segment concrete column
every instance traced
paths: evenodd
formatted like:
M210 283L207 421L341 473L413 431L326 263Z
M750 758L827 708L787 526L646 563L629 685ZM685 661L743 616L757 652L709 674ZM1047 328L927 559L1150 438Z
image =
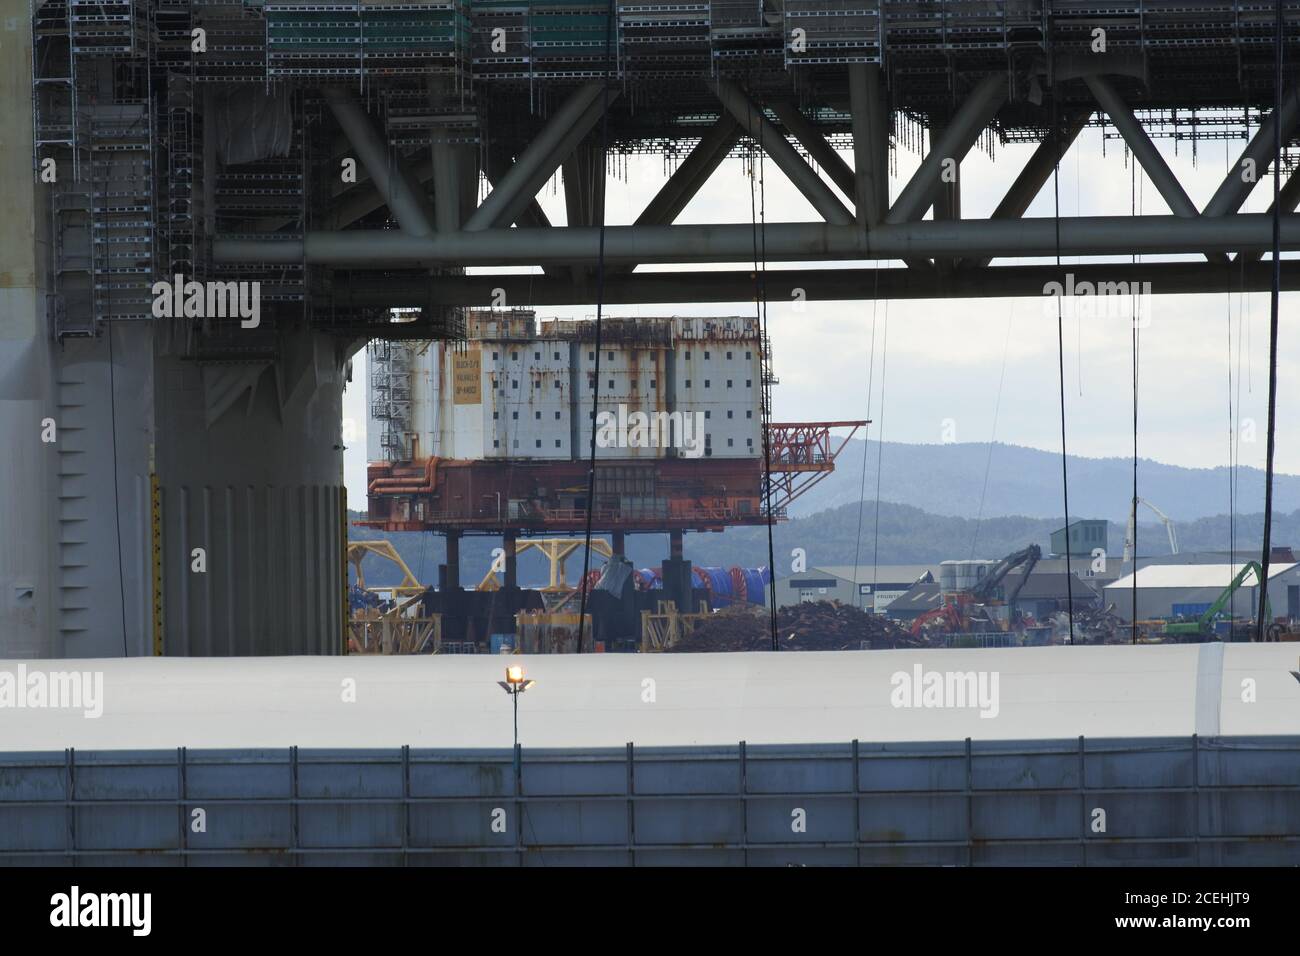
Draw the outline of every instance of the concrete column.
M457 531L448 531L445 536L446 540L446 572L445 589L450 590L456 590L460 588L460 545L461 533Z
M170 656L227 656L340 653L342 645L346 501L342 478L341 401L346 350L332 337L301 330L280 335L278 359L216 365L188 361L161 340L156 362L157 471L162 490L165 627L163 653Z
M691 563L683 558L683 542L684 534L681 530L670 531L670 555L662 563L663 595L665 599L674 601L680 611L694 611L691 598L693 585Z
M507 533L503 539L503 546L505 553L505 565L504 588L509 591L517 588L517 568L516 539L514 533Z

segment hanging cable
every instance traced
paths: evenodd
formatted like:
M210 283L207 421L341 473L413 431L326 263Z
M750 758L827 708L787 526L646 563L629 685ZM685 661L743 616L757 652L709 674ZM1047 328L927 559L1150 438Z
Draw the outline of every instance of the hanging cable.
M1138 306L1139 292L1132 292L1131 339L1132 367L1132 412L1133 444L1131 526L1132 583L1131 604L1131 644L1136 644L1137 630L1137 610L1138 530L1137 511L1139 502L1138 489L1138 409L1139 395L1138 382L1139 360L1139 336L1140 328ZM1131 216L1137 216L1137 163L1133 162L1131 169ZM1135 254L1131 257L1135 265L1139 257Z
M1234 488L1235 472L1234 449L1235 423L1234 412L1232 354L1233 345L1232 324L1232 301L1230 290L1227 294L1228 303L1227 318L1227 384L1229 437L1228 448L1229 456L1228 487L1229 510L1228 514L1229 536L1229 568L1235 567L1235 513ZM1229 620L1235 616L1234 600L1235 588L1229 598Z
M775 579L770 434L771 409L767 322L765 219L765 174L763 137L763 116L755 116L751 100L748 108L751 128L758 128L758 141L751 139L752 149L750 167L751 229L754 263L756 320L759 332L760 392L760 414L764 467L764 508L766 516L770 585L768 603L771 650L779 651Z
M885 299L882 336L881 389L879 406L880 426L878 438L877 473L876 477L874 534L872 572L872 592L874 597L877 586L879 539L880 526L879 522L882 468L885 429L885 399L887 348L889 311L889 300Z
M1279 323L1281 248L1280 215L1280 191L1282 144L1283 29L1282 0L1275 0L1275 82L1273 184L1272 235L1272 285L1270 293L1270 325L1264 517L1258 611L1256 617L1255 640L1264 641L1266 620L1269 605L1268 599L1275 443L1275 423L1277 380L1277 354Z
M1227 380L1228 384L1229 462L1228 487L1229 507L1228 517L1229 531L1229 582L1235 574L1236 557L1235 542L1235 520L1237 480L1237 417L1239 413L1240 375L1240 357L1238 361L1236 388L1234 393L1232 291L1227 291ZM1229 621L1235 619L1236 588L1229 595L1228 612ZM1236 259L1239 265L1240 289L1244 291L1245 257L1239 255ZM1239 353L1240 343L1241 298L1244 292L1238 291L1238 326L1237 347ZM1225 169L1229 165L1225 143Z
M1230 532L1232 543L1232 559L1235 565L1235 502L1240 500L1240 476L1241 411L1243 407L1242 388L1243 380L1247 381L1247 388L1249 393L1249 365L1247 365L1247 374L1243 375L1242 363L1243 351L1249 351L1245 346L1249 329L1248 316L1250 299L1245 292L1245 262L1243 257L1237 257L1242 263L1241 282L1238 293L1236 348L1236 369L1234 431L1232 438L1233 456L1232 488L1233 510ZM1235 591L1234 597L1230 599L1230 607L1235 610Z
M119 455L116 422L116 401L115 364L112 319L105 319L105 335L107 339L109 392L110 431L112 451L113 485L116 543L119 586L120 614L122 630L123 657L129 656L129 650L125 595L125 576L122 547L121 511L118 466ZM105 311L112 316L112 289L111 284L106 294L108 298ZM102 191L108 190L107 173L95 184ZM92 182L95 175L92 168Z
M112 324L110 320L106 325L105 335L108 341L110 409L114 500L120 502L118 470L118 444L116 424L116 406L115 367ZM116 533L121 621L123 632L123 655L129 657L128 632L126 617L124 567L122 556L121 506L114 508Z
M1070 620L1070 644L1074 644L1074 573L1070 565L1070 470L1066 447L1065 418L1065 305L1062 301L1064 286L1057 296L1057 379L1060 386L1061 412L1061 495L1065 509L1065 588L1066 612ZM1061 123L1057 113L1057 98L1052 96L1052 139L1057 153L1052 165L1052 193L1056 218L1056 256L1057 272L1061 270Z
M878 303L879 269L876 269L872 300L871 335L866 412L866 425L864 429L864 448L860 486L858 516L853 567L854 586L858 586L857 575L860 557L862 529L864 513L867 467L869 459L869 430L871 422L871 406L873 391L875 342L876 334L876 316ZM875 611L875 595L873 586L872 599L872 610Z
M614 0L607 0L603 79L601 97L601 144L597 166L599 171L598 198L593 204L593 211L598 220L598 250L596 266L596 306L591 428L590 433L583 567L582 576L579 581L580 599L577 644L576 653L582 653L585 627L585 615L589 590L587 580L589 574L595 498L597 431L596 424L599 394L603 308L605 285L606 201L605 178L609 139L609 93L613 69L613 50Z
M1009 312L1007 329L1004 344L1004 354L1002 359L990 437L986 459L986 467L969 557L974 561L982 522L982 517L990 474L1003 388L1011 334L1014 318L1015 308L1014 301Z
M1069 629L1069 644L1074 644L1074 617L1073 606L1068 483L1068 464L1067 451L1063 325L1063 284L1062 293L1057 295L1058 369L1061 433L1062 488L1065 519L1064 524L1066 568L1067 606ZM1061 155L1061 141L1057 97L1053 95L1052 134L1055 148L1053 179L1055 226L1055 259L1058 272L1061 266L1061 229L1059 175Z

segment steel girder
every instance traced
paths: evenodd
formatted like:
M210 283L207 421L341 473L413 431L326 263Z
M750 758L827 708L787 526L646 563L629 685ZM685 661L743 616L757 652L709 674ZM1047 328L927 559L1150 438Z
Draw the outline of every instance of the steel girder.
M1018 297L1046 296L1051 282L1078 288L1081 284L1126 283L1126 287L1155 295L1267 291L1272 285L1271 263L1234 263L1176 262L1168 263L1001 266L927 275L908 268L814 269L769 270L766 284L771 301L834 301L876 298L917 299ZM587 305L590 287L531 274L427 277L367 277L361 273L336 283L335 305L343 307L400 307L456 305L485 307L501 300L539 306ZM752 271L693 272L685 282L681 272L651 272L611 276L606 281L604 302L609 305L742 302L754 299L754 276ZM1300 291L1300 261L1283 260L1282 290Z
M1271 216L1237 213L1256 180L1231 170L1203 212L1197 210L1129 108L1104 76L1076 70L1172 208L1174 215L1020 219L1088 119L1087 110L1067 114L1029 160L989 219L923 219L939 197L945 170L958 165L1005 104L1009 90L1006 74L992 74L980 81L934 134L934 146L889 206L887 177L888 111L879 71L856 65L848 73L849 105L854 133L853 166L836 153L809 120L788 100L765 105L724 77L708 81L722 108L722 117L631 225L610 225L603 231L611 301L703 301L725 289L732 300L752 298L752 272L746 287L731 273L672 273L682 291L672 290L663 276L635 273L636 266L750 262L756 231L753 222L673 225L678 214L716 170L742 133L758 144L819 212L823 221L767 224L762 238L767 260L776 263L901 260L913 266L914 282L888 269L873 272L805 269L798 272L835 290L833 295L807 294L809 298L874 295L1016 295L1040 293L1046 278L1023 267L989 267L999 257L1203 255L1210 263L1141 263L1134 268L1170 284L1158 292L1243 288L1253 273L1216 271L1234 253L1249 263L1272 248ZM595 259L602 233L585 213L563 227L551 227L534 199L542 184L564 163L573 185L584 188L574 155L599 120L604 96L599 83L579 87L513 163L486 170L496 187L475 211L461 217L444 210L434 231L416 215L402 186L415 177L372 175L375 187L387 200L403 229L312 232L299 239L215 238L212 255L222 262L294 263L384 270L415 267L542 267L549 278L524 299L583 302L590 284L576 281L571 266ZM1253 162L1263 175L1275 121L1289 139L1300 117L1300 92L1294 92L1245 148L1238 166ZM1281 230L1284 250L1300 249L1300 217L1291 212L1300 187L1287 184ZM330 101L355 146L365 131L356 105L332 96ZM441 288L461 290L475 305L481 301L476 277L464 277ZM569 211L588 209L592 198L570 197ZM834 192L822 172L853 202L851 211ZM437 192L450 193L453 178L445 170ZM797 151L792 139L823 167L821 173ZM1114 276L1120 266L1096 264ZM436 301L455 305L443 291ZM523 277L489 277L508 283ZM947 268L928 268L931 258Z
M767 224L764 239L767 260L774 262L900 259L914 257L1025 257L1182 254L1268 250L1272 241L1272 217L1267 214L1237 214L1229 217L1121 216L995 220L921 221L882 225L863 234L856 226L809 222ZM309 232L303 240L219 239L213 244L215 258L225 262L307 263L376 268L434 265L509 266L566 263L595 257L601 230L589 227L554 227L548 230L500 229L416 237L393 230L369 231ZM743 262L752 257L754 234L750 224L657 226L610 226L605 229L605 260L612 265L639 263L673 264ZM1300 214L1282 215L1282 242L1285 250L1300 249Z

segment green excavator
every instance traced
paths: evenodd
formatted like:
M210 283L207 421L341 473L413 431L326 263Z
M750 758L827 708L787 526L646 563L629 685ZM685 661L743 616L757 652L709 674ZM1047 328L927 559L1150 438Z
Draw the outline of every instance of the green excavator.
M1259 563L1252 561L1245 564L1227 587L1200 617L1193 621L1170 622L1165 625L1164 634L1176 637L1181 643L1188 643L1215 640L1214 625L1217 618L1237 590L1242 587L1248 575L1253 572L1257 583L1263 580L1263 570ZM1265 592L1265 641L1277 641L1282 631L1281 625L1272 622L1272 611Z

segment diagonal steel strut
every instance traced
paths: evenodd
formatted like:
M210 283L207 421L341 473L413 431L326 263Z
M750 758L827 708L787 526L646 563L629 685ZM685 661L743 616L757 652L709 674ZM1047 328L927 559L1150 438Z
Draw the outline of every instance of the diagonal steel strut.
M983 79L970 94L930 150L887 214L885 222L895 224L921 219L932 204L946 160L951 160L959 165L966 154L1006 100L1008 89L1006 74L996 73Z
M1274 137L1273 128L1280 114L1282 127L1281 136L1284 144L1290 140L1300 118L1300 88L1296 88L1284 98L1280 108L1266 118L1243 151L1237 162L1208 202L1202 214L1206 216L1222 216L1238 211L1272 160ZM1251 162L1254 175L1248 178L1243 173L1247 159Z
M429 204L417 181L410 173L400 155L395 151L389 150L376 131L369 117L350 93L335 87L327 87L321 92L369 175L374 186L397 220L403 232L416 236L427 236L433 232Z
M464 224L464 231L474 232L510 224L530 204L542 186L598 122L602 112L602 84L594 82L580 87L565 102L501 177L493 190ZM605 100L611 103L618 95L618 91L610 90Z
M1027 162L989 218L996 220L1017 219L1023 216L1052 174L1059 156L1067 152L1086 125L1091 115L1090 110L1081 110L1066 118L1058 138L1050 137L1042 141ZM982 268L988 266L992 259L985 257L975 259L961 260L961 268Z
M709 81L710 86L728 111L773 160L825 220L831 224L846 225L854 221L853 215L767 118L760 107L755 104L736 86L728 80L720 77Z
M855 193L855 173L822 135L793 103L778 101L771 104L772 110L786 128L804 148L812 159L824 169L834 183L846 196L853 197Z
M1134 114L1104 77L1090 75L1083 78L1100 106L1114 124L1139 163L1175 215L1188 218L1199 216L1199 211L1185 191Z

